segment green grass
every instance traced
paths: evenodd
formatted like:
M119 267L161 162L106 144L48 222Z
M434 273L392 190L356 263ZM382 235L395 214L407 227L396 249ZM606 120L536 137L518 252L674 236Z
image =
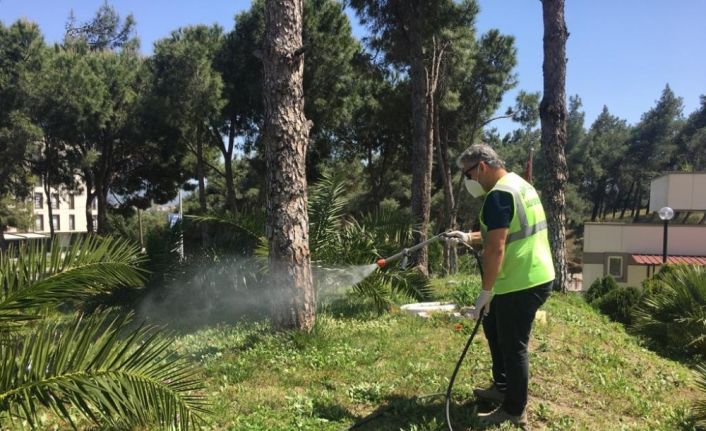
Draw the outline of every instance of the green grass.
M286 333L274 334L266 323L241 323L236 325L213 327L177 338L174 346L200 364L214 409L211 430L341 430L373 412L382 404L387 407L378 418L356 429L365 430L445 430L443 397L418 397L443 391L471 327L471 322L465 322L461 331L456 330L457 321L441 316L426 320L395 313L377 315L362 308L332 306L319 314L313 334ZM529 416L534 429L567 430L665 430L694 429L688 418L690 403L699 396L693 384L691 371L678 363L664 359L645 349L619 325L608 321L576 297L554 295L544 307L548 314L548 324L535 326L530 349L531 374ZM489 353L481 331L470 350L456 382L452 415L456 430L475 429L474 413L488 408L473 403L472 387L489 383ZM441 299L457 296L458 285L468 287L468 281L444 278L433 283Z

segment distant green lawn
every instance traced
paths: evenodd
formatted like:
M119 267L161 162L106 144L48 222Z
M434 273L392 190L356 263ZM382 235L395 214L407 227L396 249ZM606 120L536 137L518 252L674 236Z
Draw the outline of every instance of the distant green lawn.
M203 374L215 411L211 428L219 430L340 430L374 411L381 405L389 406L381 416L358 430L445 430L443 397L416 398L421 395L443 391L471 327L468 321L460 332L456 330L456 321L441 317L425 320L394 313L379 315L352 307L331 307L319 314L314 334L273 334L266 323L248 323L204 329L178 338L174 344L180 352L188 354L203 367ZM529 417L533 429L573 430L668 430L693 429L687 420L689 404L699 395L693 387L691 371L681 364L662 358L643 348L617 324L609 322L585 304L579 297L554 295L544 307L548 314L547 325L536 325L531 343L531 371ZM489 354L481 330L457 379L452 415L456 430L475 429L474 412L488 407L475 405L471 388L489 383ZM442 298L451 296L455 280L443 279L434 283Z

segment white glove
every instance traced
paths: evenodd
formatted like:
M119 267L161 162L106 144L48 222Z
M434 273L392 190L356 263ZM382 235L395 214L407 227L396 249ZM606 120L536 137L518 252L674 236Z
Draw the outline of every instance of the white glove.
M470 245L471 243L471 237L470 233L465 232L456 230L457 231L451 231L446 233L445 238L446 242L450 244L456 245L460 245L463 243Z
M491 301L493 296L492 292L487 290L481 289L480 293L476 301L472 314L473 319L476 320L482 315L483 316L487 315L490 309Z

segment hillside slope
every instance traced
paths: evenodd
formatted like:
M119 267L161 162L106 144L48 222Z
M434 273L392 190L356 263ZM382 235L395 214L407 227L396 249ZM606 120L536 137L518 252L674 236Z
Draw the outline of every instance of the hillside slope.
M359 420L383 405L388 406L376 419L358 428L362 430L445 430L442 396L417 398L421 395L443 391L470 329L469 321L459 331L455 321L442 317L425 320L394 313L380 316L343 310L320 313L315 334L272 334L266 324L245 324L206 329L179 338L175 344L180 351L188 353L203 365L204 377L215 406L213 430L340 430ZM617 324L609 322L576 297L555 294L544 307L548 314L547 325L536 325L531 344L531 371L529 417L533 429L575 430L665 430L692 429L687 420L689 404L699 395L693 387L691 372L684 365L662 358L643 348ZM475 405L471 393L472 387L488 384L490 363L486 344L481 331L471 348L457 380L453 411L454 427L458 430L475 429L474 411L488 407Z

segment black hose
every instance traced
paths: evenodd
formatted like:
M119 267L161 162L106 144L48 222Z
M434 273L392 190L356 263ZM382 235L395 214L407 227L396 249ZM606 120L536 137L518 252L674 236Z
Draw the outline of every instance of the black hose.
M450 410L451 394L455 379L462 363L473 340L478 331L484 317L481 313L478 319L455 366L448 385L445 397L445 408L446 420L448 431L454 431L452 425L450 417ZM482 261L480 255L476 249L464 243L461 243L468 247L468 248L474 256L476 260L482 280L483 278L483 274Z
M454 431L451 423L450 414L450 410L451 394L457 374L471 344L483 320L484 316L480 315L472 331L456 364L450 379L449 384L445 393L445 413L447 426L449 431ZM381 416L391 405L380 408L374 412L348 427L340 431L349 431L354 429ZM482 280L483 276L482 260L478 251L468 244L460 243L467 247L474 256L476 260ZM414 397L413 400L436 396L444 394L444 393L433 393Z
M454 431L452 425L451 426L450 411L451 394L456 376L471 344L478 330L483 319L483 316L480 316L477 321L471 334L467 341L465 346L457 362L449 382L445 396L445 409L447 426L449 431Z

